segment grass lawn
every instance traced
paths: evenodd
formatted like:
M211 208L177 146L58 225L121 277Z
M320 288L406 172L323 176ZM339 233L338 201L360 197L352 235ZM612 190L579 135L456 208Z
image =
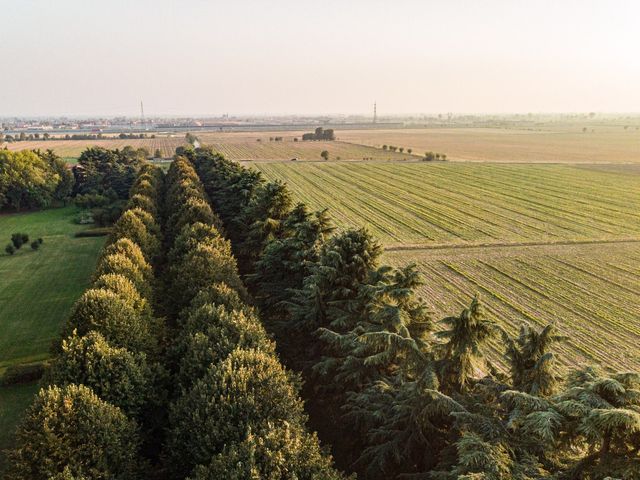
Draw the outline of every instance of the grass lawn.
M59 334L62 325L75 301L87 287L99 252L104 242L104 238L74 238L74 233L88 227L72 223L77 210L74 206L31 213L4 215L0 216L0 308L0 374L11 365L43 360L48 357L51 343ZM36 387L32 385L11 387L0 387L0 448L10 444L13 429ZM13 232L27 233L31 239L42 237L44 242L39 251L32 251L29 245L25 245L13 256L5 255L4 248Z
M13 432L25 409L31 402L32 397L36 394L39 389L39 384L36 382L31 384L0 387L0 478L5 468L6 460L3 450L13 447Z

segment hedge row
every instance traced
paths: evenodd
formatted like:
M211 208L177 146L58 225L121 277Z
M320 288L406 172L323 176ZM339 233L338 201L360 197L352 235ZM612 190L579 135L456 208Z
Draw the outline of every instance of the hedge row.
M331 466L331 459L321 451L316 436L305 430L306 416L298 394L299 379L283 368L275 354L275 348L258 318L255 310L247 304L247 294L239 276L229 242L223 237L219 219L212 211L198 176L187 158L177 157L167 174L167 236L170 246L166 271L168 303L174 319L175 330L169 356L177 390L169 412L169 430L165 451L166 463L170 478L178 479L243 479L252 478L289 479L336 479L344 477Z
M162 243L161 231L156 220L163 181L162 172L147 164L141 170L132 188L128 207L114 226L98 262L91 287L77 301L62 332L62 338L53 346L55 357L44 377L44 384L17 430L17 446L10 454L10 479L46 480L52 478L111 478L134 479L143 477L148 465L141 453L142 448L158 428L156 416L163 394L164 373L159 363L159 340L162 335L162 322L153 315L154 263L158 260Z

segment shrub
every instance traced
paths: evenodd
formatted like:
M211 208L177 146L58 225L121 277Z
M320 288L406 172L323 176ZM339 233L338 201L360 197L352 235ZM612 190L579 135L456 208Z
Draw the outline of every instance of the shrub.
M78 238L95 237L101 237L109 235L111 232L111 227L98 227L80 231L75 233L74 237Z
M199 291L191 302L189 306L185 308L179 313L183 324L194 311L205 305L210 304L216 306L222 306L228 311L236 310L237 311L242 311L247 315L253 315L252 309L245 304L240 297L237 291L229 287L226 283L220 282L208 285Z
M159 253L160 247L159 241L147 228L142 219L131 210L126 210L120 217L114 225L111 236L111 241L114 242L121 238L128 238L138 245L144 254L146 259L150 261Z
M45 370L45 363L43 362L34 363L9 366L2 377L0 385L9 385L30 383L41 378Z
M142 297L131 280L121 274L109 273L99 276L94 283L93 288L98 289L105 289L114 293L127 303L131 305L137 312L150 316L151 314L151 309L146 299Z
M39 240L34 240L30 245L33 251L38 250L41 244L37 241Z
M289 375L272 355L257 351L235 350L224 362L210 367L205 376L185 395L176 402L170 412L171 429L168 435L168 463L176 478L185 478L197 464L208 464L212 456L222 452L225 445L241 442L249 429L257 434L261 434L270 429L269 423L283 421L298 425L304 420L302 405Z
M142 296L148 299L152 299L152 287L150 283L151 270L146 263L148 270L139 267L139 263L122 253L113 253L101 258L94 274L96 278L105 274L111 273L123 275L131 281Z
M331 457L323 455L318 445L318 437L305 432L299 426L281 422L275 422L262 434L255 434L250 431L242 442L230 445L222 452L213 457L208 465L198 465L190 478L194 480L214 480L223 479L227 480L264 479L337 480L346 478L331 466Z
M84 208L90 208L101 207L109 205L113 200L105 195L93 193L88 193L84 194L80 194L76 195L74 202L77 207Z
M95 223L95 221L93 217L93 215L90 211L84 210L86 211L82 211L76 216L75 221L76 224L83 225L91 224Z
M131 196L138 194L147 196L151 198L155 198L157 194L157 190L153 184L154 183L151 177L147 175L141 175L133 186L130 192Z
M126 237L122 237L110 244L103 250L102 259L112 254L123 254L128 258L141 270L145 277L150 281L153 277L153 272L151 267L146 260L140 247L130 239Z
M99 332L89 332L86 336L80 337L75 332L63 342L61 354L56 358L47 377L47 382L61 387L71 384L82 384L90 388L102 399L122 409L124 413L134 418L138 417L151 395L152 374L147 364L145 353L133 353L126 349L110 346Z
M107 226L113 224L121 216L124 206L124 201L117 201L104 207L99 207L91 209L91 215L95 223L102 226Z
M174 303L173 307L178 311L187 306L200 290L213 283L222 282L226 283L232 288L244 292L244 288L238 274L235 259L226 252L209 245L197 245L193 250L187 253L182 261L169 269L169 277L173 280L171 294Z
M12 234L11 239L12 243L15 248L16 249L20 249L22 245L28 242L29 238L28 234L20 233L16 233Z
M156 238L160 238L160 228L155 220L153 215L147 211L143 209L138 207L130 208L126 212L131 212L139 218L144 224L148 232Z
M195 223L184 225L175 239L171 251L169 252L168 259L169 264L173 264L179 262L188 253L196 248L200 244L205 244L226 252L231 255L231 244L221 236L219 231L214 226L200 222Z
M257 318L252 314L247 315L240 311L228 311L222 306L206 304L193 311L184 326L184 332L176 346L180 357L177 381L182 388L187 390L198 380L204 376L209 366L222 361L236 348L259 350L274 355L275 349L264 328Z
M5 252L10 255L12 255L14 254L16 250L13 244L9 243L5 248Z
M17 448L10 453L10 477L16 480L47 480L52 477L65 478L59 475L66 471L77 478L85 474L87 478L102 479L138 479L144 464L138 456L139 442L136 424L127 418L120 409L100 399L88 387L81 385L70 385L63 388L54 386L41 390L28 410L16 434Z
M42 238L38 238L37 241L40 245L41 244L43 243L43 239Z
M151 352L155 351L155 338L151 331L152 323L149 318L137 312L130 302L112 291L101 288L87 290L74 305L71 315L63 331L63 338L70 336L75 329L79 335L84 335L93 330L101 333L110 344L117 347L122 347L134 351Z
M128 204L127 203L128 208L139 208L149 213L154 216L156 216L158 212L155 204L153 200L149 196L140 194L135 194L130 197Z
M50 477L49 480L87 480L87 478L81 474L74 475L71 471L67 465L62 472L57 474Z
M191 196L184 201L168 220L168 224L167 228L170 234L174 236L178 234L185 225L200 222L205 224L214 225L220 230L221 226L220 220L216 217L208 203L204 198L200 197Z

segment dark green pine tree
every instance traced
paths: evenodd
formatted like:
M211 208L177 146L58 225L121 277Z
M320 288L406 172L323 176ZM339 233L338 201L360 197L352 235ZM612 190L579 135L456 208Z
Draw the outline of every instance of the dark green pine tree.
M260 185L241 216L236 226L241 232L242 240L235 249L240 272L244 274L253 273L254 264L260 257L265 247L270 243L284 235L284 222L291 210L292 204L291 196L285 184L278 181Z
M291 340L296 346L300 355L297 359L304 359L312 365L316 362L323 347L318 344L315 334L316 330L324 327L340 334L348 333L355 326L364 313L360 295L361 286L365 283L376 268L382 249L366 229L351 229L332 237L323 245L317 262L311 266L310 273L304 280L302 288L293 292L291 301L287 302L289 317L285 319L283 327L291 332Z
M559 386L561 377L557 369L557 364L551 349L556 343L565 341L569 338L557 334L555 326L550 324L540 331L536 331L528 325L523 325L517 337L513 338L503 331L503 339L506 345L506 357L509 363L512 387L516 389L533 395L546 396L553 394Z
M304 278L310 273L310 268L318 259L321 247L327 237L333 230L329 216L326 210L310 213L305 204L299 203L291 211L283 222L282 229L282 237L269 242L262 254L255 264L255 272L247 277L247 282L259 304L263 317L280 316L284 314L286 309L283 303L289 299L293 290L302 288Z
M441 351L438 363L438 372L443 391L447 393L457 392L462 393L467 390L472 379L479 376L484 366L482 348L487 342L498 330L494 322L485 318L479 298L475 297L468 308L464 309L459 316L446 317L441 321L448 329L436 333L437 337L447 341L439 347Z
M352 330L343 334L325 327L318 330L320 340L326 343L325 355L313 368L331 383L339 385L343 391L359 390L369 384L400 372L406 379L414 379L421 375L426 363L431 361L430 343L433 325L426 304L416 295L416 291L424 282L414 264L398 269L384 266L371 273L368 282L361 285L358 300L362 305L362 315Z
M244 225L236 220L242 219L243 213L258 187L263 181L261 173L254 169L246 169L236 162L227 160L221 155L207 148L200 148L192 154L192 159L214 208L224 224L228 238L235 245L243 240Z

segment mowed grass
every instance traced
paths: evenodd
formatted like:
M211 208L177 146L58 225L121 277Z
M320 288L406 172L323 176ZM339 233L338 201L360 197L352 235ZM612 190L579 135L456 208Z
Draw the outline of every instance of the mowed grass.
M436 320L457 313L467 306L475 294L480 294L487 315L514 335L524 322L540 328L554 322L561 333L569 337L569 341L558 347L559 360L563 365L598 364L618 370L640 369L640 309L637 302L640 297L640 242L616 244L558 245L442 249L388 252L384 257L390 264L403 265L415 262L427 281L420 292L432 309ZM504 345L500 338L491 342L492 359L500 364Z
M478 244L582 241L640 238L640 176L559 165L478 164L466 163L364 163L330 162L309 164L281 163L252 163L269 179L279 179L287 183L296 197L317 209L329 207L338 226L367 225L375 236L387 244Z
M582 132L582 126L561 125L542 127L538 129L496 128L442 128L363 130L341 130L336 132L338 139L347 142L380 147L384 144L413 149L414 153L423 154L427 151L446 153L449 160L458 161L535 163L640 163L640 130L634 127L625 130L623 125L613 127L596 125L588 126L588 132Z
M31 402L33 397L40 388L38 382L30 384L6 386L0 387L0 479L6 467L7 461L5 451L13 447L14 443L13 441L15 428L22 417L25 410Z
M447 163L432 164L420 163L334 163L325 164L252 164L268 178L286 181L296 198L317 209L328 208L339 228L366 226L386 245L385 262L397 265L416 263L427 281L421 292L433 310L435 320L460 312L479 293L489 315L514 334L523 322L540 327L552 322L572 339L559 348L560 362L565 365L597 363L621 370L640 368L640 215L640 176L622 169L595 169L566 165L542 165ZM500 366L503 344L498 338L491 345L491 359Z
M31 213L4 215L0 216L0 338L0 376L7 366L43 360L49 357L49 351L52 341L57 338L74 302L88 286L98 254L104 242L104 238L74 238L74 233L88 227L74 224L75 206ZM0 450L10 444L14 429L22 412L30 402L31 395L37 388L33 385L0 387ZM29 245L25 245L12 256L4 254L4 247L14 232L28 233L31 239L42 237L44 241L39 251L32 251Z

